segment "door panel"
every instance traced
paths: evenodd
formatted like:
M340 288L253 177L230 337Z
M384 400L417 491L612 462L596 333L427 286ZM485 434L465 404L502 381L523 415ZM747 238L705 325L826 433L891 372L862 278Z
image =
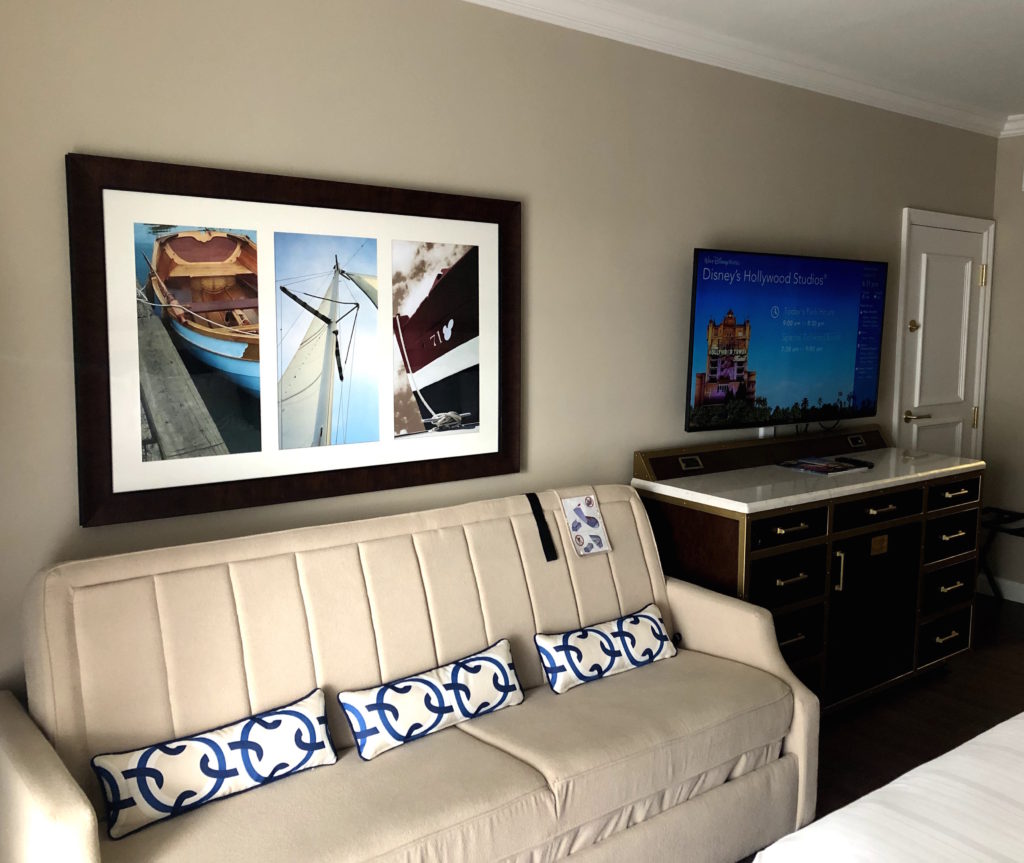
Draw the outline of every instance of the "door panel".
M919 341L918 364L928 372L916 377L916 395L911 407L916 408L922 405L955 404L963 402L966 388L966 359L970 313L970 290L973 262L969 257L933 254L923 252L920 269L920 282L916 287L920 297L918 319L922 324ZM914 228L912 242L922 241L916 236L920 232L937 230Z
M922 420L910 425L911 434L909 448L926 452L950 454L957 454L962 451L964 430L965 423L959 419L948 421L940 421Z
M980 456L988 323L988 286L994 222L905 209L900 303L897 369L894 405L893 438L903 449L976 457Z

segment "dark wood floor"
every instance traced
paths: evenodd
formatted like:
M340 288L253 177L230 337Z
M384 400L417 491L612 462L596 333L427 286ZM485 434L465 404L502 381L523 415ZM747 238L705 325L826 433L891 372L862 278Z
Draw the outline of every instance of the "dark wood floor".
M909 770L936 757L1006 719L1024 711L1024 604L997 601L987 596L977 596L973 648L932 672L894 687L821 718L817 817L823 816L889 782Z
M977 597L973 649L949 661L942 668L823 717L820 736L818 817L827 814L919 765L938 756L1004 720L1024 711L1024 605L981 596Z

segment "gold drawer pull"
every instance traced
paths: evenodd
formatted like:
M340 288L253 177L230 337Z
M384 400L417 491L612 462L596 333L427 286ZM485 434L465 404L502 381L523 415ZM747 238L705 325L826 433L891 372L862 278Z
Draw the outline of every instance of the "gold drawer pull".
M934 639L936 644L942 644L946 642L955 638L959 637L959 632L954 629L948 636L942 637L937 637Z
M780 648L792 645L800 642L806 640L806 636L802 633L798 633L797 635L785 641L779 643Z
M940 593L945 594L954 590L964 587L965 585L962 581L958 581L952 585L946 586L940 586Z
M809 529L810 525L806 523L802 522L794 526L786 528L784 527L776 527L775 530L776 535L783 536L792 533L800 532Z
M866 511L869 516L875 516L895 511L898 507L894 504L890 504L881 508L868 508Z
M947 535L942 533L941 538L943 542L947 542L953 540L966 536L966 532L962 529L955 532L957 533Z
M809 579L809 574L801 572L797 575L787 579L776 579L776 586L780 588Z
M969 489L963 488L955 492L951 492L947 491L943 495L945 499L952 499L961 496L969 494Z

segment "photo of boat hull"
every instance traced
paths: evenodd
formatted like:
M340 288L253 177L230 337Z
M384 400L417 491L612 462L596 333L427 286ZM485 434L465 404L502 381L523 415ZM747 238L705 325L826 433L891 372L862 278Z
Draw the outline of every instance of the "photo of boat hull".
M450 427L437 422L434 418L443 419L446 414L454 414L459 417L458 427L466 429L476 427L479 423L479 365L475 364L451 374L428 386L422 386L419 391L421 395L417 401L424 421L429 429ZM432 412L428 406L444 405L458 407L457 411L452 410L444 411L439 415Z
M209 368L222 374L251 395L259 396L259 330L256 243L247 236L223 231L189 230L158 237L154 242L147 293L158 307L180 348Z
M422 421L422 430L427 432L476 429L480 422L479 329L479 249L470 246L453 261L437 270L421 267L432 281L421 300L409 314L397 313L393 319L393 331L404 373ZM431 244L430 251L445 250L440 244ZM401 396L396 391L396 402Z
M247 359L243 356L248 347L245 343L217 339L196 331L172 320L171 329L179 346L205 365L221 373L242 389L256 396L260 395L260 371L258 362Z

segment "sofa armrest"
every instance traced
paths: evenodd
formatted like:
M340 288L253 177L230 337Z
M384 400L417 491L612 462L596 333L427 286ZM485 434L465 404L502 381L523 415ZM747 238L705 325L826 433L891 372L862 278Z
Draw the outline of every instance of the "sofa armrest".
M0 691L0 835L0 859L17 863L51 860L73 863L100 863L96 814L84 792L74 780L53 748L10 691Z
M793 754L797 757L799 781L796 828L801 827L813 820L816 805L819 721L820 711L818 699L791 671L779 649L771 613L764 608L672 578L667 578L667 591L671 616L682 637L684 648L719 656L764 670L783 680L792 688L794 699L793 723L783 743L783 752Z

